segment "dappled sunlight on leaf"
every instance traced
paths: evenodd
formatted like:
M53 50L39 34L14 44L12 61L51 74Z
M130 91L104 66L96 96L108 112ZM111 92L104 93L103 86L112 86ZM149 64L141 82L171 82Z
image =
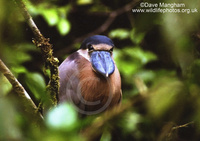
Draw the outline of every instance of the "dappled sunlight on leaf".
M35 6L28 2L28 6L30 10L30 12L34 14L35 15L42 15L47 22L50 26L56 26L58 30L61 35L65 35L70 31L71 27L71 25L68 19L67 20L67 15L70 10L71 6L69 5L61 7L53 6L51 6L47 3L43 3L38 6Z
M55 9L46 9L46 10L42 12L42 14L45 19L46 21L47 19L47 21L50 26L54 26L55 25L59 22L59 18L57 12L58 11L54 8Z
M61 104L57 107L51 110L47 113L47 118L46 122L49 127L53 129L60 130L64 130L68 131L72 130L77 126L75 126L77 123L78 119L77 115L78 116L74 108L71 104L67 103L62 103L64 104Z
M135 132L137 129L138 123L139 123L142 121L142 117L137 113L132 112L128 112L125 116L125 120L126 120L124 125L121 126L125 126L122 128L124 128L124 132Z
M80 5L92 4L93 2L93 0L77 0L77 4Z
M155 55L151 52L142 50L141 48L137 47L126 47L120 50L115 50L115 54L114 58L119 69L122 74L128 75L132 75L138 71L146 64L149 62L157 59L156 55Z
M68 21L65 19L60 19L59 23L58 23L57 27L61 35L66 35L70 30L70 26L71 28L69 21Z
M139 71L139 72L135 74L135 76L140 77L143 81L148 82L150 82L155 79L156 75L156 73L151 70L141 70L143 71Z
M117 38L121 40L126 39L128 39L130 35L130 33L128 29L116 29L114 30L109 33L109 37L112 38Z

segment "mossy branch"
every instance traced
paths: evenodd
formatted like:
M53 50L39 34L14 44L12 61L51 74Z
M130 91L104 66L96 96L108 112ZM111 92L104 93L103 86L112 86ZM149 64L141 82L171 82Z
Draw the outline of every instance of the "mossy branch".
M57 102L57 98L59 87L59 82L58 67L58 63L59 63L58 59L53 56L53 51L52 46L49 42L50 39L43 36L33 20L31 16L28 12L26 7L23 1L21 0L15 0L23 15L27 23L31 29L35 37L33 40L33 43L41 50L45 63L45 70L48 69L50 69L50 79L49 83L47 87L47 90L50 95L50 105L52 106L56 106L58 101ZM49 103L48 101L47 103Z
M0 58L0 72L2 72L2 74L6 77L13 87L14 90L22 100L25 104L23 104L27 107L26 108L34 109L32 110L35 111L36 117L38 117L39 121L42 121L43 117L41 113L39 112L37 107L33 101L31 99L29 95L23 87L15 77L12 73L3 62Z

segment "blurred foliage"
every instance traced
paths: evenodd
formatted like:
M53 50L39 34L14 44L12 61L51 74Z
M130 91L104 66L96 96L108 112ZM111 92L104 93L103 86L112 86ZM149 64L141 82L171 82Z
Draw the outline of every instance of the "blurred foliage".
M133 13L129 11L117 16L105 32L98 33L109 36L115 42L114 58L122 77L122 86L123 96L122 105L127 105L130 100L139 95L142 86L146 88L146 98L142 103L137 104L105 123L99 123L96 127L105 124L102 129L94 128L95 132L102 134L101 141L119 140L154 141L175 141L179 140L190 141L195 141L200 140L200 72L200 47L200 1L196 0L186 1L188 0L155 0L154 2L147 0L144 2L155 3L163 2L170 3L184 3L186 9L192 9L196 8L199 11L195 13ZM66 56L75 51L80 44L78 38L87 35L100 27L106 20L109 13L121 8L125 5L131 2L131 0L117 1L119 0L77 0L73 1L65 0L26 0L27 7L34 20L41 31L45 36L50 38L51 42L54 46L54 52L61 62ZM40 125L36 125L36 118L32 115L35 111L28 111L28 109L24 109L23 105L12 90L11 85L0 72L0 140L42 140L46 141L87 140L86 136L81 134L98 120L98 115L90 116L86 118L80 118L72 105L64 103L46 113L44 123ZM48 82L48 77L43 72L43 63L41 55L39 51L31 42L33 35L13 1L0 0L0 57L23 85L37 105L43 96L45 96L45 86ZM132 8L140 8L140 1ZM192 123L185 126L180 126L188 123ZM136 84L136 78L140 83Z
M67 19L67 15L69 12L71 6L69 5L64 6L60 7L55 6L50 3L50 5L48 2L42 3L36 6L32 4L28 1L26 1L27 8L29 9L30 13L31 14L35 16L40 15L45 19L48 24L48 25L52 26L56 26L58 30L61 35L66 35L70 30L70 23Z

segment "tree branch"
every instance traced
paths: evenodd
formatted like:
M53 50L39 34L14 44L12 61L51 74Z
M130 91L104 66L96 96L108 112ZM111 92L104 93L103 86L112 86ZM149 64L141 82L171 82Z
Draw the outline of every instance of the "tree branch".
M44 38L42 34L41 35L40 31L33 20L31 16L28 12L26 7L22 0L15 0L17 4L20 9L22 14L25 19L25 20L31 29L34 34L34 35L37 40L41 40L39 39Z
M81 135L87 139L85 140L94 140L102 134L104 128L103 127L108 123L112 122L115 118L120 116L124 113L129 109L132 107L142 103L149 97L147 96L143 96L138 94L137 96L134 96L131 98L125 103L124 104L117 107L112 108L112 109L107 111L104 113L99 117L95 120L94 121L91 126L90 126L81 132Z
M160 134L158 137L157 141L170 140L175 140L175 139L177 135L177 130L181 128L185 128L189 126L190 124L190 126L194 124L194 121L192 121L185 124L181 125L176 125L176 124L172 122L168 122L164 125Z
M93 31L87 34L77 38L73 41L71 45L68 46L67 51L73 48L73 46L75 43L83 41L85 38L96 34L100 34L106 31L118 16L126 12L131 11L131 10L137 3L141 1L142 0L134 0L132 1L123 7L111 12L112 13L109 13L107 20L99 27ZM66 48L65 50L61 50L57 53L60 54L66 53Z
M13 87L14 90L18 95L26 104L25 105L29 104L29 108L34 109L32 110L36 111L36 115L39 115L37 116L41 119L39 120L43 119L43 117L41 113L39 112L37 107L33 101L31 99L29 95L23 87L18 81L12 73L3 62L0 58L0 70L3 74L6 77Z
M50 74L51 72L50 78L49 85L48 83L47 89L49 93L50 97L50 102L51 100L50 106L56 106L58 101L57 102L58 97L59 83L58 66L58 59L53 56L53 51L52 46L49 42L50 39L43 36L33 20L31 16L28 12L26 7L23 1L21 0L15 0L23 15L27 23L31 29L34 34L35 38L33 41L33 42L37 47L41 49L42 54L45 61L45 69L50 69ZM49 103L45 100L48 104L49 106Z
M126 12L131 11L132 8L140 1L142 0L134 0L132 1L123 7L116 10L110 13L107 19L100 27L93 31L85 35L78 38L74 41L74 43L79 42L86 38L87 37L95 34L99 34L106 31L116 18L118 16Z

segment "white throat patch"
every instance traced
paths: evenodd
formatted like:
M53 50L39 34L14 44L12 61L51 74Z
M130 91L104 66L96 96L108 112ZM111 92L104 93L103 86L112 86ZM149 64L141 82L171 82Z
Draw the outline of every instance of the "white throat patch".
M90 62L90 57L88 53L88 50L86 49L79 49L77 52L86 59Z

